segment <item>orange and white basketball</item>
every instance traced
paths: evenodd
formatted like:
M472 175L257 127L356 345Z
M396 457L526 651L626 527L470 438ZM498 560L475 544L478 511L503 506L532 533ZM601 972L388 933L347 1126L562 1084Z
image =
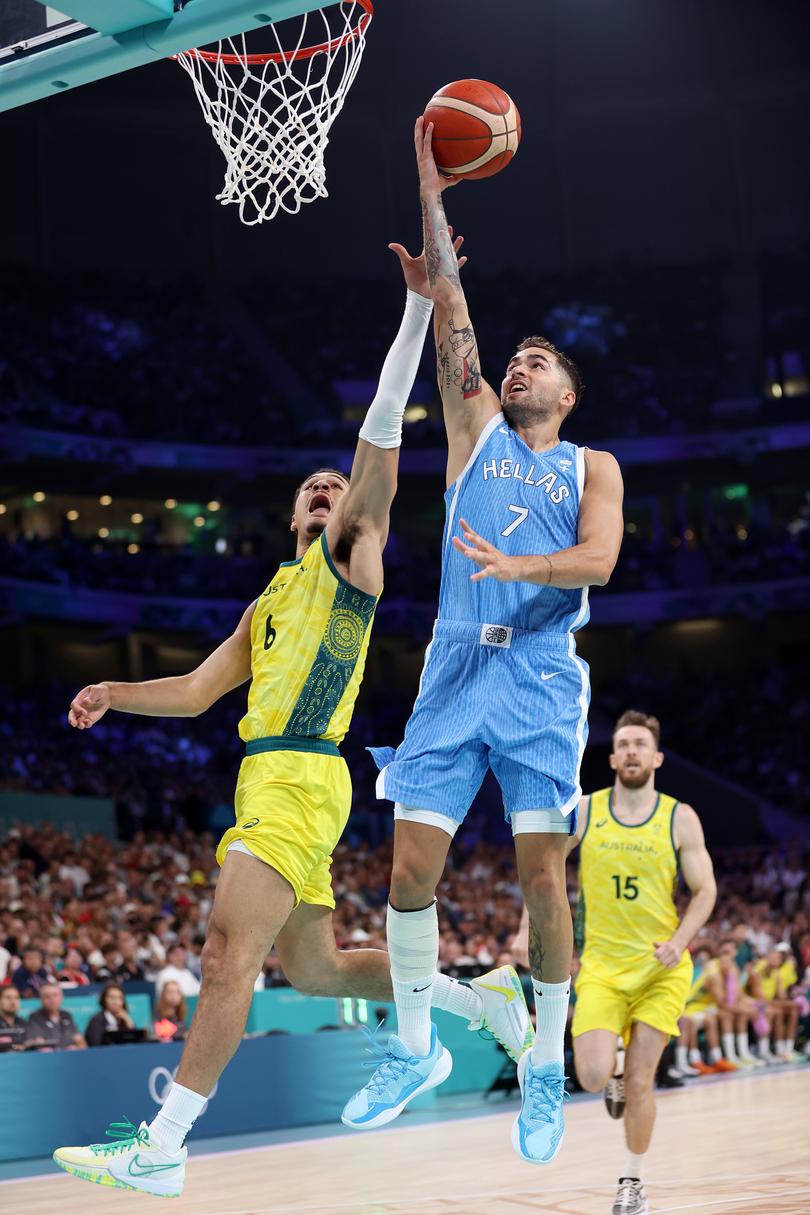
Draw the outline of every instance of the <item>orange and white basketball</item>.
M517 107L506 92L494 84L482 80L468 79L450 83L438 91L429 102L425 112L425 121L434 123L433 152L437 167L446 174L475 179L491 176L505 168L516 152L521 136L521 121Z

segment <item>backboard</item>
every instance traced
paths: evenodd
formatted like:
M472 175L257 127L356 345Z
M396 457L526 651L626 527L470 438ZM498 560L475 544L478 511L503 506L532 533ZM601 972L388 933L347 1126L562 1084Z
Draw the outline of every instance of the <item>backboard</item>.
M323 0L113 0L61 0L63 11L38 0L2 0L0 7L0 112L77 86L237 34L316 9Z
M87 26L50 6L39 3L35 0L4 0L0 13L0 66L11 59L34 54L56 44L66 42L93 33Z

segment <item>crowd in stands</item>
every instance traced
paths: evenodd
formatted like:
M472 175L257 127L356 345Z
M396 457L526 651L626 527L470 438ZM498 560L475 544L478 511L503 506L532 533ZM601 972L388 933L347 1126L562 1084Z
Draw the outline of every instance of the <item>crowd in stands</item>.
M223 553L206 552L190 545L167 544L146 534L141 537L137 552L128 552L128 541L80 537L64 526L60 535L47 540L21 529L6 528L0 536L0 567L5 577L63 586L187 598L252 600L264 587L280 561L290 559L289 534L281 527L268 527L265 534L252 533L247 541L237 519L223 529ZM679 531L631 524L626 532L619 561L604 594L669 589L694 589L766 580L799 579L810 574L810 498L803 501L798 491L789 504L778 507L763 497L753 502L745 525L730 512ZM400 595L416 603L432 603L438 598L440 525L430 541L423 538L431 532L423 527L419 538L397 529L397 513L406 526L420 508L418 503L394 511L394 529L386 551L386 586L383 610Z
M810 660L802 653L788 661L775 663L753 657L749 664L734 670L733 678L723 678L717 671L704 669L648 671L639 663L622 678L614 679L601 695L601 705L614 716L628 704L643 704L667 723L665 746L789 812L806 815L810 779L810 754L806 745L807 724L810 719Z
M106 797L115 801L119 826L125 835L144 829L204 831L211 823L229 822L236 775L244 751L236 728L245 706L245 691L237 688L200 718L154 718L110 712L89 731L76 731L67 724L67 709L79 686L56 681L27 687L0 684L0 790ZM810 761L804 741L810 713L810 663L799 656L783 664L756 663L727 680L713 670L666 668L651 675L639 664L623 679L613 678L597 697L598 707L612 719L629 704L640 705L666 722L665 750L678 753L786 812L806 816ZM342 750L352 772L354 788L353 821L362 822L364 831L385 829L385 808L375 797L376 768L364 748L392 743L401 737L413 697L394 693L394 675L376 695L370 686L356 710Z
M139 832L129 842L115 843L100 835L86 836L80 844L48 825L14 827L0 839L0 1043L6 1030L13 1038L20 996L41 1002L25 1029L16 1028L20 1043L78 1048L115 1040L132 1027L127 1008L128 984L154 981L158 1000L152 1015L150 1036L162 1041L183 1036L187 1027L185 1000L199 992L201 949L218 873L212 834ZM737 987L761 1060L771 1062L805 1045L809 1031L807 995L810 978L810 851L777 845L725 851L715 856L719 898L712 918L693 944L697 979L731 948L738 978ZM462 832L440 886L440 967L454 977L469 978L505 961L521 961L515 943L522 904L512 848L466 838ZM338 947L385 948L385 913L391 857L390 840L378 845L340 843L332 869L336 902L334 924ZM99 1011L82 1036L72 1024L65 992L103 983ZM696 982L686 1016L724 1016L729 986L701 1004ZM689 1025L683 1024L687 1066L694 1071L721 1070L711 1034L705 1059L689 1046ZM256 988L285 984L278 958L269 954ZM569 900L573 909L578 898L576 856L569 863ZM741 1059L742 1039L737 1037L721 1054L727 1063Z
M343 422L339 381L374 381L399 320L400 294L395 280L258 281L214 302L196 282L155 283L94 275L45 276L7 267L0 275L0 397L4 418L29 425L98 435L231 444L284 444L352 441L357 427ZM791 297L797 267L770 260L763 269L761 356L744 372L723 320L729 311L723 266L637 268L625 266L537 279L510 273L467 280L485 372L496 383L517 342L528 332L544 332L582 364L587 403L571 420L567 433L571 439L670 434L762 424L804 416L803 406L786 392L765 405L762 385L789 363L793 380L806 392L805 351L799 339L802 317ZM294 371L285 392L298 376L317 394L324 410L317 420L282 395L271 370L281 356ZM411 428L410 443L435 446L442 441L440 423L428 419ZM245 310L265 336L269 352L261 353L262 338L245 343ZM284 304L268 308L268 297Z
M4 269L0 287L0 397L4 421L88 435L149 438L215 444L234 444L248 440L272 442L287 411L260 368L246 354L242 342L196 282L186 281L164 284L93 275L33 276L26 269Z

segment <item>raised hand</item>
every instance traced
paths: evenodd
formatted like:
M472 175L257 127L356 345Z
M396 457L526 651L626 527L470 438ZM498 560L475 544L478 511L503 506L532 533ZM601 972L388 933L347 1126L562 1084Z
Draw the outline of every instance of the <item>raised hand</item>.
M436 165L432 149L433 123L425 123L424 115L420 115L415 124L414 137L420 183L420 190L423 196L440 194L443 190L460 182L463 178L440 173Z
M392 250L399 259L407 287L411 290L427 298L431 298L431 290L428 277L424 250L416 257L411 256L405 247L396 243L389 243L388 248ZM453 241L453 248L458 255L464 240L464 236L458 236ZM462 256L457 258L459 270L463 267L468 260L466 256ZM451 225L448 229L451 238L454 232Z
M517 559L504 554L493 545L471 529L464 519L459 520L466 543L456 536L453 537L453 545L458 551L476 563L481 568L471 576L471 580L478 581L491 577L502 582L510 582L518 579Z
M68 720L71 726L80 729L86 729L92 727L106 712L110 707L111 701L109 689L105 683L97 685L90 685L81 690L72 701L68 715Z

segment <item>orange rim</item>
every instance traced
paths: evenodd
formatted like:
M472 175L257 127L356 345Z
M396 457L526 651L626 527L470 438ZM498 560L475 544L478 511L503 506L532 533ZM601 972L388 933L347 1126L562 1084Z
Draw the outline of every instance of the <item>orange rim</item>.
M240 55L211 51L195 48L190 49L186 53L210 63L220 62L229 65L247 64L252 65L259 65L271 62L288 62L299 59L304 60L320 54L333 52L361 36L367 27L373 15L373 0L354 0L364 11L356 27L340 37L321 44L289 51L278 51L269 53Z

